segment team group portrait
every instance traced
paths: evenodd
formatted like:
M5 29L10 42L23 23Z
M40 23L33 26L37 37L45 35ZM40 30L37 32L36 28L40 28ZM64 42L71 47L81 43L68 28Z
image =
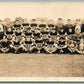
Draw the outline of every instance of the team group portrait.
M18 81L65 81L72 81L79 80L76 78L78 78L83 81L84 73L84 10L84 2L0 2L0 11L1 9L0 16L0 81L11 81L9 80Z
M0 21L0 49L1 53L51 53L49 54L56 53L60 53L77 54L84 54L84 20L77 19L73 21L71 19L67 19L65 22L61 19L63 18L58 18L57 22L53 21L52 19L48 20L45 18L40 18L32 19L28 22L27 18L24 19L20 17L15 17L17 18L13 21L12 21L8 18L5 19Z

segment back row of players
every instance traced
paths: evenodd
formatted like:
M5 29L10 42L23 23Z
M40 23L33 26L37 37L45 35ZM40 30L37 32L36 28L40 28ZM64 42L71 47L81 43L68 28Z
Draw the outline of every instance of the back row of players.
M74 24L72 24L71 19L69 19L67 20L67 24L64 24L61 18L58 18L58 20L56 24L54 24L53 20L49 20L46 24L46 21L42 20L41 20L39 25L37 21L35 20L37 19L32 19L30 23L29 23L25 20L21 18L16 18L15 22L11 22L9 18L5 19L5 23L1 23L3 22L1 20L0 27L0 52L5 53L11 52L14 53L24 53L22 52L28 53L26 52L33 53L38 53L36 52L41 53L75 53L84 54L84 24L80 24L80 20L78 18Z

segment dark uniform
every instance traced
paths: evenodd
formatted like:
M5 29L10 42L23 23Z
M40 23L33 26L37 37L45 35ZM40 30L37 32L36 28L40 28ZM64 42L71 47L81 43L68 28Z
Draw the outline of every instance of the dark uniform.
M71 24L66 24L65 27L66 27L67 35L73 35L75 32L75 27Z
M46 53L50 53L50 54L55 52L57 49L57 45L54 45L56 44L52 41L50 40L46 42L44 46L44 51L45 49Z
M14 37L14 40L13 40L11 45L10 45L12 53L21 53L22 51L22 45L21 41L17 40L16 41L16 37Z
M84 33L84 24L82 24L81 29L81 33Z
M32 33L34 33L34 32L37 28L37 24L35 23L31 23L30 25Z
M8 41L6 36L5 35L3 39L3 40L0 44L1 44L0 49L3 53L11 52L10 51L10 46L11 42L9 40Z

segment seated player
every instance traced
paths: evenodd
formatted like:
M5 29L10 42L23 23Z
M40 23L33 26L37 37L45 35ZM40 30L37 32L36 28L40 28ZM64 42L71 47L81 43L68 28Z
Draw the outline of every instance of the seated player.
M33 46L33 41L28 39L29 38L24 38L26 39L22 42L23 44L22 43L23 46L22 47L23 51L27 53L27 52L31 53L34 47Z
M76 52L77 45L76 40L75 42L72 38L71 40L68 40L68 45L67 43L68 49L70 52L68 52L72 54Z
M84 54L84 39L82 38L81 38L78 44L77 48L77 52L80 54Z
M58 50L57 53L67 53L66 49L67 51L67 37L61 35L61 36L58 37L58 48L57 46Z
M50 37L52 41L57 42L57 31L53 29L51 33L50 31Z
M23 46L22 41L20 41L17 37L13 37L12 44L10 45L11 49L11 52L14 53L22 53L23 49L22 51L23 47L22 49Z
M41 37L40 37L36 39L35 42L36 48L38 52L39 53L40 53L43 47L43 43L44 43Z
M55 52L56 52L57 48L58 45L54 43L51 39L50 37L49 39L45 44L43 47L46 52L47 53L51 54Z
M17 28L14 34L14 36L16 36L19 40L20 42L22 40L23 34L21 30L22 29Z
M11 27L7 28L7 29L5 33L5 35L6 35L8 40L11 41L14 34L13 29L14 28Z
M1 48L0 49L3 53L7 53L10 52L10 46L11 42L9 40L8 41L6 36L5 35L1 43L0 44L1 44Z
M42 31L42 38L44 42L48 41L48 40L50 36L49 32L48 31L44 31L43 33Z

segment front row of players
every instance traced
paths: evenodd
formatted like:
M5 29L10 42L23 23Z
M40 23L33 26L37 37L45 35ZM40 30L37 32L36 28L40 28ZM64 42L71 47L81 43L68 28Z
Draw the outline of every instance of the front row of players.
M23 29L20 24L15 24L14 26L14 30L13 27L11 27L7 28L7 30L3 33L4 32L0 32L0 52L6 53L10 52L15 53L25 53L23 52L28 53L26 52L33 53L75 53L84 54L84 36L83 31L81 34L81 27L80 29L81 25L80 27L79 22L77 19L76 25L73 26L70 21L69 19L68 21L68 25L67 23L65 27L64 25L61 21L61 20L60 18L55 28L53 24L53 23L48 24L48 29L45 24L40 24L38 29L36 23L31 23L31 27L30 28L28 23L23 24Z

